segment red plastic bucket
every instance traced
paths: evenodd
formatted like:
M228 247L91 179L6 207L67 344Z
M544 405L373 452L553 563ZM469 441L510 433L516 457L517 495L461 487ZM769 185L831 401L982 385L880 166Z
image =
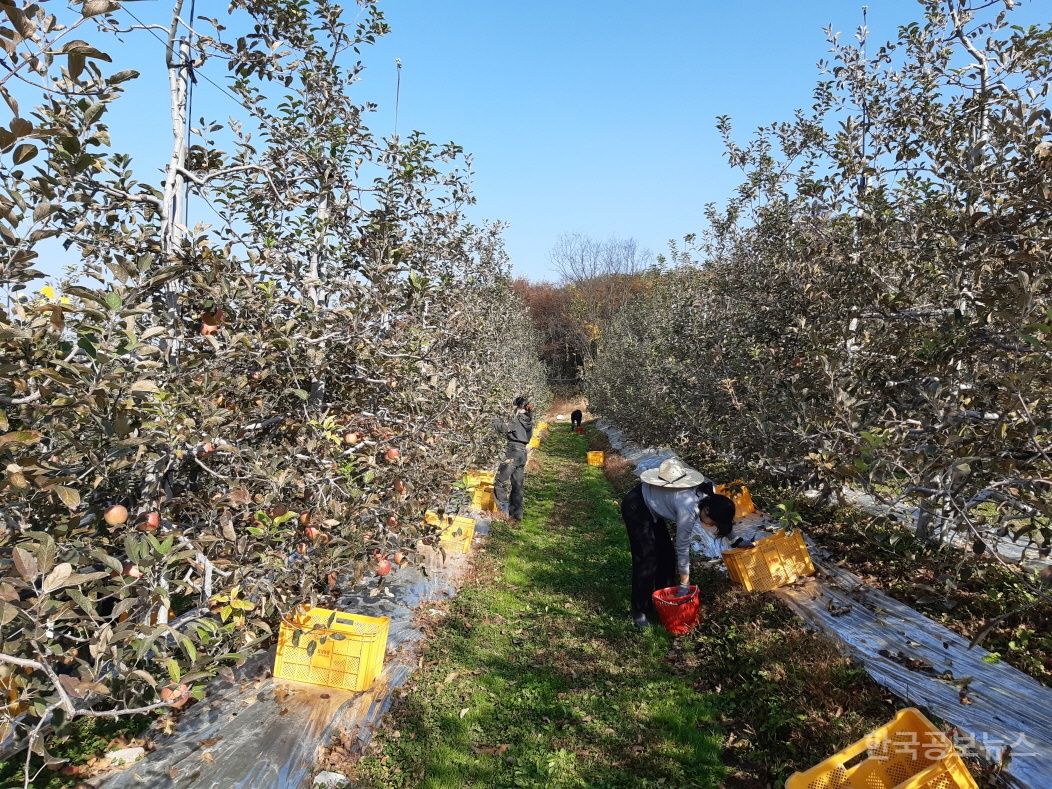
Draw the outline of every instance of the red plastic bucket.
M653 604L662 625L673 635L684 635L692 631L698 623L700 614L699 593L697 585L691 585L689 595L678 595L678 587L674 586L657 590L652 595Z
M575 433L582 435L586 432L585 431L583 427L579 427L575 429Z

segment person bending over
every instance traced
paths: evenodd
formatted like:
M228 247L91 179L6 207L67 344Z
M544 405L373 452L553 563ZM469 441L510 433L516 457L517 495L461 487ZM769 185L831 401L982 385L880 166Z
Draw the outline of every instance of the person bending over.
M720 539L730 536L733 528L734 502L727 497L714 493L712 484L699 472L673 458L664 461L657 469L646 470L640 475L641 481L626 494L621 503L622 517L627 529L632 557L631 612L636 626L645 627L653 614L652 592L679 584L681 594L687 594L690 580L690 546L695 529ZM670 521L676 528L675 545L671 540L667 525Z
M527 458L527 446L533 434L533 407L526 397L520 396L514 400L514 413L507 417L499 417L492 422L492 427L506 438L505 458L499 466L494 483L494 497L499 511L514 522L522 521L523 513L523 495L524 475Z
M571 427L574 429L580 428L582 424L583 418L583 412L579 409L577 409L572 412L570 416L571 422Z

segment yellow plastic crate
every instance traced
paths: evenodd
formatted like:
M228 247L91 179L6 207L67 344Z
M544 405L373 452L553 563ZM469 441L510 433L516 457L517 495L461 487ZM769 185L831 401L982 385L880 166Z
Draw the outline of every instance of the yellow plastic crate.
M470 546L474 533L476 523L474 519L464 516L457 516L446 514L440 515L432 510L427 510L424 519L426 524L440 527L440 538L441 542L453 543L457 547L461 547L466 551Z
M277 649L273 673L276 678L353 691L368 689L382 670L390 622L389 617L372 617L318 608L300 609L294 618L284 619L280 625ZM298 630L300 634L297 642L295 634Z
M537 428L538 431L545 431L550 429L550 425L547 421L543 421L538 423Z
M753 547L728 550L722 553L731 580L749 591L768 591L793 582L802 577L814 574L815 569L800 530L795 530L791 533L781 530L757 541Z
M462 552L467 552L470 548L475 531L476 521L470 518L461 516L451 517L447 516L447 520L441 532L440 541Z
M530 449L534 449L539 448L541 442L539 438L533 438L528 442L527 447Z
M587 454L587 461L588 465L601 467L604 466L605 456L603 451L589 451Z
M473 506L482 511L491 512L496 510L493 485L491 484L480 483L474 490L472 502Z
M714 487L714 492L732 499L735 505L735 518L740 518L758 511L751 498L748 488L740 481L740 480L724 485L718 485Z
M495 479L495 473L491 471L468 470L465 474L463 479L466 487L471 488L475 488L481 483L493 485Z
M786 789L978 789L975 783L950 740L916 708L906 708L899 711L893 721L871 732L868 736L806 771L794 773L786 782Z

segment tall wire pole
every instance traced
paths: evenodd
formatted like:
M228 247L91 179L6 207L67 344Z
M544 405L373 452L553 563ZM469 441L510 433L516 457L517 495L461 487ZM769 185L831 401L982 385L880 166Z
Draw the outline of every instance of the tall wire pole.
M398 128L400 97L400 87L402 64L401 59L395 58L396 72L396 90L395 107L394 130L394 139L396 146L398 143Z
M865 194L867 183L865 169L867 149L867 137L869 121L868 110L868 88L862 98L862 130L861 151L863 163L863 171L860 175L859 188L859 196L860 200ZM868 32L868 6L862 5L863 26L862 51L864 69L868 69L867 55Z

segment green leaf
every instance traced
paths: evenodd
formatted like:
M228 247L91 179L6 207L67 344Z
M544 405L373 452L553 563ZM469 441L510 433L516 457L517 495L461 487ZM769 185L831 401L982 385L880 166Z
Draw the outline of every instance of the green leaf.
M27 445L37 443L43 438L43 434L38 431L32 430L27 431L19 431L5 434L0 437L0 448L9 444L23 444Z
M10 622L18 615L19 611L17 607L6 602L0 601L0 626L5 626Z
M175 683L179 683L181 676L181 669L177 661L172 658L168 658L165 665L170 679Z
M122 298L115 292L111 291L106 293L104 298L106 305L113 311L118 311L122 305Z
M81 11L83 17L88 18L119 9L119 4L111 0L84 0Z
M12 553L12 557L16 571L26 580L33 581L39 573L37 561L34 555L20 546L15 546Z
M139 72L135 70L129 69L117 72L107 79L107 83L111 85L119 84L129 80L139 78Z
M45 594L60 588L64 583L72 574L72 565L65 562L56 566L47 576L44 580L41 588Z
M79 506L81 502L81 498L79 492L72 488L61 486L56 486L53 491L64 505L71 510L76 510Z
M16 165L20 165L30 161L35 158L38 152L37 147L29 143L24 143L16 146L13 156L13 160Z
M129 388L129 393L158 393L161 391L155 382L147 379L140 379L132 384Z
M180 635L179 639L180 643L191 662L192 663L196 662L197 658L197 651L195 646L191 640L186 635Z

